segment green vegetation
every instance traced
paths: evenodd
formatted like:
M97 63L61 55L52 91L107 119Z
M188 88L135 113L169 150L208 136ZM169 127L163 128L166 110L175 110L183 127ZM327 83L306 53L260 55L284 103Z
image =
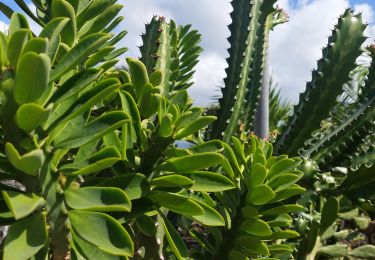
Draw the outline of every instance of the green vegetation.
M126 58L127 67L121 70L115 67L126 48L117 48L117 44L127 32L112 33L124 17L117 17L122 7L113 0L62 0L32 1L37 11L35 15L22 0L17 0L19 7L43 28L39 36L31 31L25 16L14 12L1 2L0 9L10 20L9 31L0 35L0 227L5 228L5 238L0 244L0 255L4 260L29 259L245 259L330 259L344 258L370 259L375 257L375 246L372 240L375 196L374 142L375 96L375 46L370 46L363 50L365 24L360 16L348 10L339 18L311 80L293 112L288 104L284 104L275 90L261 98L264 89L271 85L266 74L269 31L288 20L283 10L273 8L277 0L234 0L227 74L218 109L208 116L203 108L195 107L187 92L201 51L200 34L189 25L181 26L162 17L154 17L146 26L140 59ZM251 132L263 120L269 121L272 132L264 141ZM365 52L373 59L369 68L357 65L355 60ZM260 117L255 114L266 104L270 98L269 116Z

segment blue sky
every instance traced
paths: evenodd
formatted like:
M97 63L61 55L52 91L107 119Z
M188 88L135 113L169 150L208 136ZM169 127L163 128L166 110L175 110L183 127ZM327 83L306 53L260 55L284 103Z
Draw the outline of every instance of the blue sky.
M280 25L271 34L271 39L269 55L271 71L279 86L284 97L294 102L298 100L298 94L304 90L306 81L311 80L311 70L316 67L316 60L321 57L321 49L326 43L331 30L336 22L338 17L347 7L351 7L358 11L362 11L364 18L369 24L366 34L370 37L367 43L375 42L375 0L278 0L278 5L286 10L290 17L290 21L286 24ZM229 35L227 25L231 22L228 14L231 10L230 0L118 0L126 6L121 13L125 18L124 22L119 26L118 30L128 29L129 33L119 45L130 48L125 56L139 57L138 47L141 43L139 35L144 31L144 23L150 20L153 15L160 15L173 19L180 24L186 24L190 23L201 32L204 51L200 59L195 77L196 84L191 88L190 92L198 105L205 105L211 102L214 96L219 94L219 89L225 76L227 49L229 46L226 39ZM8 21L4 16L0 14L0 30L5 28ZM16 7L13 0L0 0L11 6ZM40 29L33 23L32 27L36 32Z

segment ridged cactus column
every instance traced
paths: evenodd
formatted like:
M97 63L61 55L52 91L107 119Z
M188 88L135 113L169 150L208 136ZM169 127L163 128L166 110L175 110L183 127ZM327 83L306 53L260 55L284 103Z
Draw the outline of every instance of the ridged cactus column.
M300 95L299 103L294 108L295 113L290 117L289 124L286 130L280 137L277 142L276 149L277 153L287 153L290 155L297 155L300 148L304 146L305 141L310 138L313 131L319 129L321 121L329 116L333 104L335 104L337 98L343 91L343 86L349 79L349 74L356 66L356 59L362 53L361 47L366 38L363 34L366 26L362 21L362 14L354 15L352 11L348 9L340 18L334 29L331 37L329 37L328 44L322 51L323 55L322 59L318 61L318 69L313 71L312 80L307 83L306 91Z
M203 48L198 45L201 39L201 35L195 30L190 30L191 25L183 26L177 26L172 19L168 24L164 17L160 17L154 16L150 23L146 25L146 32L142 36L143 45L140 47L141 55L141 60L146 66L149 73L155 73L154 77L159 73L155 71L162 71L163 75L160 86L160 93L164 96L168 96L174 91L179 91L189 88L192 84L191 80L195 72L194 68L198 61L198 57Z
M218 119L213 128L212 135L215 138L223 138L224 141L230 141L231 136L238 132L240 124L244 124L246 130L252 129L255 115L258 108L262 89L262 85L264 85L263 97L257 122L258 126L256 129L258 135L263 138L268 135L268 100L269 96L268 89L268 81L264 79L264 73L267 56L269 31L277 24L286 21L280 10L277 10L273 7L277 0L271 0L267 1L261 0L232 0L233 12L231 13L232 23L229 27L231 34L229 38L229 42L231 46L229 50L228 67L226 71L227 75L224 88L222 90L223 97L219 101L220 108L218 112Z

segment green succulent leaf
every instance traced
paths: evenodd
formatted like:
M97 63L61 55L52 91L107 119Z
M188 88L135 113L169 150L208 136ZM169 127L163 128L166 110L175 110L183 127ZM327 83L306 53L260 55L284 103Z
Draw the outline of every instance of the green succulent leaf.
M19 107L19 108L16 113L15 120L18 126L26 132L29 132L35 129L40 126L47 119L50 114L50 110L46 109L39 105L34 103L26 103Z
M162 216L161 220L163 225L166 237L169 244L172 250L172 251L178 259L188 259L189 256L187 247L179 234L170 222L166 217Z
M225 226L225 222L223 217L212 207L201 201L193 199L196 202L203 208L204 212L202 215L198 215L191 217L195 220L201 223L206 226Z
M21 260L28 259L33 256L46 245L48 238L46 222L46 217L42 214L38 213L31 216L25 219L21 220L10 226L4 243L4 248L3 259Z
M202 206L198 203L188 197L182 195L166 192L155 191L146 196L150 199L155 203L160 206L164 207L170 210L179 214L190 216L195 216L204 214L204 210Z
M204 116L194 121L190 124L188 125L184 128L180 130L176 133L175 138L178 140L195 133L209 125L210 123L216 120L216 117L212 116Z
M74 8L68 1L62 0L52 0L51 11L51 17L54 18L64 17L65 18L69 18L69 20L64 28L60 33L62 42L68 45L68 46L72 46L74 43L76 39L76 17Z
M86 259L94 259L96 258L106 260L121 260L124 258L119 256L110 254L101 250L95 245L81 238L80 236L76 235L74 231L72 231L72 237L74 244L75 249L79 251L80 254L82 254L82 258L86 256Z
M268 256L270 253L265 243L263 242L259 239L254 237L248 236L240 236L234 241L235 245L243 249L252 253L258 255L258 254Z
M268 186L264 184L263 184L256 187L249 192L247 198L246 197L246 202L253 205L261 205L265 204L275 198L276 195L272 189Z
M257 163L255 164L254 164L251 170L250 176L247 181L247 185L250 190L264 183L265 180L267 176L267 170L262 164L258 163Z
M134 245L127 231L113 218L103 213L76 210L68 211L68 216L72 227L75 233L81 238L94 245L101 250L110 254L122 256L133 256Z
M334 197L329 197L331 198L328 198L323 207L321 214L320 234L322 235L336 220L339 210L339 204L338 199Z
M100 211L104 212L109 211L122 211L129 212L131 209L131 203L126 193L122 190L118 188L104 187L82 187L84 188L66 190L64 193L66 202L69 207L75 209L79 210Z
M343 244L336 244L334 245L330 245L322 247L318 250L318 254L319 254L330 257L343 257L347 256L349 252L348 247L347 245Z
M109 132L118 128L129 122L129 117L125 113L118 111L109 112L91 121L87 124L77 131L77 128L69 128L69 123L65 128L58 140L55 139L55 146L58 148L75 148L90 142L90 141L101 138Z
M19 31L24 29L29 31L30 28L27 20L25 16L20 13L16 12L14 12L11 17L10 19L9 26L9 35L12 36Z
M194 191L209 192L218 192L227 190L234 189L235 187L234 183L228 178L218 173L206 171L192 171L194 172L184 173L179 173L181 174L188 177L193 180L193 184L189 189Z
M290 246L286 244L274 244L272 245L267 245L267 246L269 250L272 255L279 254L289 254L293 252L293 248Z
M75 74L60 86L53 95L51 99L51 102L58 103L60 103L68 99L92 84L98 77L100 75L101 71L97 69L88 69L83 71L82 71Z
M69 21L69 18L60 17L58 18L52 19L51 21L44 26L39 36L41 38L47 38L49 39L49 43L47 53L50 59L52 65L54 61L58 51L61 40L60 32L61 34L61 32L65 27Z
M268 224L264 221L260 219L248 219L244 221L243 221L241 225L240 229L246 232L251 235L258 236L267 236L272 235L272 232Z
M17 68L16 87L15 85L14 97L17 103L21 105L27 103L34 103L43 104L45 100L41 100L45 92L48 92L49 86L49 80L50 66L51 68L49 57L45 54L39 54L32 52L28 52L21 57Z
M259 214L264 216L273 215L277 215L286 213L290 213L301 212L305 210L305 209L303 206L295 204L289 204L285 205L279 206L272 208L268 209L260 212Z
M116 176L110 179L106 180L103 181L98 184L101 186L116 187L126 191L127 195L130 200L138 199L149 192L150 188L146 177L143 175L139 173L128 173L118 176Z
M62 57L57 65L51 73L50 78L50 82L58 80L62 75L73 68L81 62L85 60L89 55L93 53L109 39L109 36L103 33L97 33L86 37L79 42L75 45L73 47L69 52Z
M221 163L225 158L221 154L210 152L205 152L207 153L202 153L189 155L177 158L173 158L168 160L159 166L158 165L158 169L163 171L180 172L178 173L184 172L195 171L210 167L215 166Z
M156 227L155 222L153 218L144 214L140 216L139 216L135 219L137 227L141 230L141 232L145 234L147 236L151 236L155 235L156 231Z
M24 29L16 31L9 40L7 47L7 56L10 63L11 64L12 64L14 68L18 68L17 67L22 51L28 40L29 35L29 31L25 29Z
M159 187L182 187L191 186L194 182L190 179L180 175L174 174L172 175L167 175L159 177L156 178L151 181L150 184L151 185Z
M370 259L375 257L375 246L373 245L367 244L369 245L364 245L356 248L350 252L350 256L359 258L364 259Z
M21 156L15 147L10 143L6 143L5 150L8 159L11 164L17 169L29 175L31 175L35 176L39 174L39 171L43 164L45 159L45 156L43 150L39 149L33 150Z
M23 218L29 215L39 208L43 206L46 202L43 198L33 193L23 193L12 191L6 191L4 190L1 192L3 196L8 207L16 220Z
M110 167L116 163L121 160L120 154L116 147L110 146L102 149L91 156L86 160L75 163L64 165L58 169L63 172L67 175L75 176L82 175L89 175L87 174L97 173Z

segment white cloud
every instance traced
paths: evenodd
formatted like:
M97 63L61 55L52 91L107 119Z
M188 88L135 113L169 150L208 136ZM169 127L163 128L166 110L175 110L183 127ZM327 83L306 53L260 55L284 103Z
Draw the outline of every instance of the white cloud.
M207 52L200 57L200 61L196 68L197 73L193 76L196 84L190 88L190 93L194 99L194 105L204 106L213 102L213 96L222 95L219 88L223 85L222 80L225 76L225 69L227 65L224 59L215 52Z
M354 6L354 10L357 12L361 12L364 21L369 23L369 25L366 29L364 34L370 38L366 41L366 44L369 44L374 42L375 38L375 34L374 15L375 15L374 10L370 5L366 4L359 4Z
M9 28L8 24L4 23L5 22L0 21L0 31L3 32L7 32L8 30L8 26Z
M301 1L293 7L290 1L284 1L286 10L290 17L290 21L286 24L278 26L271 34L270 45L270 62L274 76L278 82L283 96L288 98L294 102L298 100L299 93L305 90L305 83L311 79L311 70L316 67L316 62L321 56L321 49L327 42L327 37L331 34L331 30L337 21L337 17L344 12L349 5L348 0L316 0L314 1Z

